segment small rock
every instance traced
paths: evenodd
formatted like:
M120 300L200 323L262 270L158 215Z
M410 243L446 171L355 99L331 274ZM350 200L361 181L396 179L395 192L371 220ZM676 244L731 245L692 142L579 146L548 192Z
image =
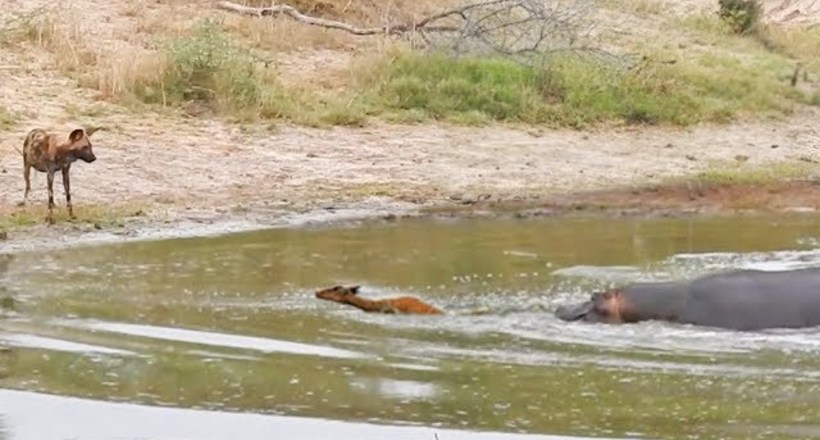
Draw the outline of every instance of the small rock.
M697 158L693 155L689 154L685 156L686 159L692 161L697 161Z
M491 194L485 193L481 193L481 194L466 196L460 199L462 204L467 205L475 204L482 201L487 200L491 198Z
M750 157L746 155L740 155L740 154L735 156L735 160L739 162L744 162L748 161Z
M779 145L777 144L772 144L770 147L770 148L775 149L779 148Z
M306 157L311 158L316 158L320 157L316 154L311 152L306 154Z
M100 223L96 222L93 225L95 229L100 230L102 229L102 227Z
M450 196L449 199L455 201L459 201L463 199L463 195L461 194L454 194Z
M672 143L668 143L662 148L668 148L666 149L674 148L674 145Z
M805 206L790 206L792 207L787 207L783 209L783 210L787 212L802 213L812 213L818 210L814 209L816 208Z

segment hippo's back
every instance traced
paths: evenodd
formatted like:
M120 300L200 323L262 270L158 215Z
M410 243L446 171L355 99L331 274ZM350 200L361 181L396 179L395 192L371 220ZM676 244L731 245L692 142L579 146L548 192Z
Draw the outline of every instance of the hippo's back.
M745 270L720 273L693 280L690 284L683 321L694 324L745 330L754 330L768 328L794 328L820 326L820 268L813 268L785 271L771 271Z

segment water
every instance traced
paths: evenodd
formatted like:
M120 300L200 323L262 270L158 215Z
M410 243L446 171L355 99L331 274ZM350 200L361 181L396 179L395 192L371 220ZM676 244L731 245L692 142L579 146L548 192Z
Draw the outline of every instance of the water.
M2 310L0 341L12 349L0 354L0 440L151 438L257 439L274 432L285 438L396 439L548 438L542 436L632 438L820 438L820 328L742 333L655 322L618 326L560 322L551 315L557 304L585 299L591 290L632 281L685 278L728 268L785 269L820 265L820 222L815 215L685 220L565 219L376 222L333 228L284 229L197 239L180 239L0 256L0 283L15 300L14 308ZM448 311L445 316L374 315L313 298L313 290L337 284L360 284L363 297L414 294Z

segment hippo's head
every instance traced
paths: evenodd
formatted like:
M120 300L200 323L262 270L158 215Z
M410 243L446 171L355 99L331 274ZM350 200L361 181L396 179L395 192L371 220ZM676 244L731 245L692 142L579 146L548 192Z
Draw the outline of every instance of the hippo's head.
M338 285L336 286L320 290L315 293L316 298L337 302L344 302L346 298L357 294L360 286L343 287L343 286Z
M591 299L575 306L559 306L555 313L558 318L567 321L578 321L616 323L624 322L623 310L625 305L623 294L618 290L609 290L592 294Z

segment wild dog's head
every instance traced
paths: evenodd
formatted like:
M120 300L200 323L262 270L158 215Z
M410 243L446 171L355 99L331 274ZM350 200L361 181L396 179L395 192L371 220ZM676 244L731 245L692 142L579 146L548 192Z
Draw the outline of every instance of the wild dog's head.
M80 129L76 129L71 132L69 136L69 151L76 157L88 163L95 162L96 157L92 149L92 144L89 138L94 132L98 130L97 128L92 128L87 131Z

